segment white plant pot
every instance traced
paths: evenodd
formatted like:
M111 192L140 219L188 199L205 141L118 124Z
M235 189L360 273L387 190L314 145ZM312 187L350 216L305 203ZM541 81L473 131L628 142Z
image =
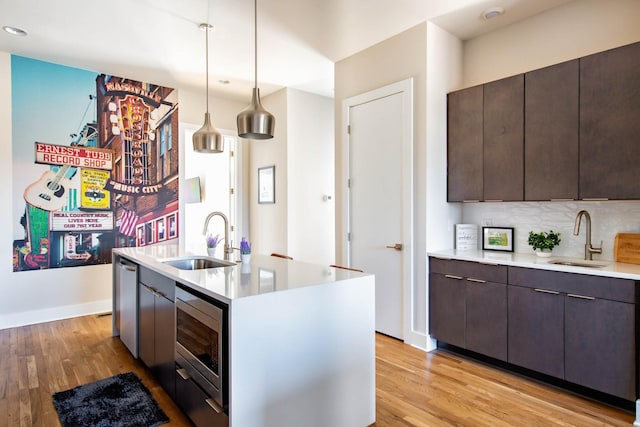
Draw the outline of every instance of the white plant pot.
M208 247L207 250L208 255L214 257L216 252L217 247Z
M243 264L247 264L249 263L251 258L251 254L241 254L241 261Z
M552 255L552 251L548 250L544 250L546 251L536 251L536 255L539 257L551 257Z

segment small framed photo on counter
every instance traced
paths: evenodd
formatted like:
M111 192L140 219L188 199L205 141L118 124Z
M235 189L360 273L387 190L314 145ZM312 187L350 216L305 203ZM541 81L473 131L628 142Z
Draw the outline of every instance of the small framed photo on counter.
M461 251L478 250L478 225L474 224L455 224L455 249Z
M483 227L482 230L483 241L482 250L490 250L512 252L514 251L514 228L510 227Z

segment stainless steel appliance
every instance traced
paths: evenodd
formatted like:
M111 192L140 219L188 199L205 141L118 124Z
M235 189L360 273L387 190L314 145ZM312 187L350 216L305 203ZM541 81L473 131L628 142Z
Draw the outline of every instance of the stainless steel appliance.
M185 382L193 382L205 393L202 404L206 404L216 414L228 416L228 381L226 377L228 366L226 344L228 337L225 309L208 300L191 290L187 290L177 286L176 291L176 356L177 372L185 383L182 387L185 391L185 396L176 396L178 403L198 426L198 422L192 419L203 411L203 406L191 401L193 393L187 393L187 387L194 387ZM176 382L176 395L180 389L180 381Z
M134 357L138 358L138 316L137 307L138 303L137 282L137 264L131 262L123 258L119 257L119 261L117 265L117 270L116 285L118 296L116 303L120 321L118 327L121 340L129 350Z

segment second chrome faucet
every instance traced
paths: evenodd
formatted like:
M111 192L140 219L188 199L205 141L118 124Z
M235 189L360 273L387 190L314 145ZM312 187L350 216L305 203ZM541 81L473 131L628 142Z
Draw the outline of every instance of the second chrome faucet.
M601 247L593 248L591 241L591 218L589 213L585 209L578 212L576 217L573 234L577 236L579 233L581 220L584 215L586 222L586 233L585 231L586 239L584 253L584 260L593 260L593 253L602 254L602 240L600 246Z

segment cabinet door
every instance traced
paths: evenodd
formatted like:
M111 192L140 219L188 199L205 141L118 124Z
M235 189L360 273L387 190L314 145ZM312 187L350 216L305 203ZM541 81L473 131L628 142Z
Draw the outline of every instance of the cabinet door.
M565 380L629 400L636 400L635 390L636 366L634 358L635 354L635 305L600 299L587 299L574 297L570 294L565 299Z
M524 114L523 110L524 96L524 75L520 74L515 76L484 84L484 101L483 105L484 115L483 150L483 195L485 201L491 200L520 201L524 198Z
M483 148L482 134L483 124L483 86L476 86L448 94L447 115L448 149L447 198L448 202L473 201L482 200L483 194L483 160L482 156Z
M640 42L584 57L580 59L580 198L640 199L640 167L640 145L637 140L640 132Z
M524 172L524 200L578 199L579 157L579 60L574 60L549 67L525 73L525 109L524 132L525 167Z
M462 348L465 347L465 282L462 278L453 278L452 276L430 273L429 278L429 332L433 338Z
M140 283L138 286L139 298L139 340L138 344L139 348L139 358L144 362L147 367L152 367L155 362L155 296L152 290Z
M539 372L560 378L564 378L564 329L563 325L564 311L563 295L535 289L512 286L508 286L508 362Z
M152 370L156 378L168 394L173 397L175 393L175 332L176 328L175 323L175 303L161 296L155 296L155 335L154 350L155 358Z
M473 351L498 359L507 361L507 294L506 285L492 282L476 282L467 280L466 299L466 348Z

